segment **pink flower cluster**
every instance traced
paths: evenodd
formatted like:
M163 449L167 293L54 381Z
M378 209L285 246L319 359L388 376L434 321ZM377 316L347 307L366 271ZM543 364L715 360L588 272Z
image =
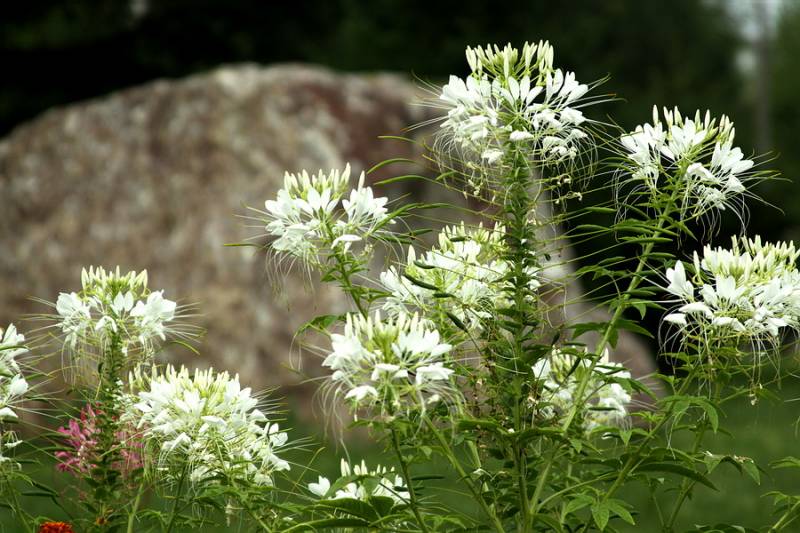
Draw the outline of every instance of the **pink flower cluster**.
M79 419L70 419L67 426L58 428L58 433L62 434L66 439L67 450L57 451L54 455L60 462L56 468L63 472L69 472L77 476L89 474L101 450L97 450L97 415L103 413L90 404L86 404L81 410ZM124 476L143 466L141 452L143 444L134 428L126 427L119 430L116 434L116 440L120 448L121 461L112 466Z

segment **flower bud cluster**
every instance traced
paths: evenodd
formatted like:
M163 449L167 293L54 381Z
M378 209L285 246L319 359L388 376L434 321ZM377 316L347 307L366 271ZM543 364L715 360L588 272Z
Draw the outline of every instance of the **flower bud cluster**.
M533 406L542 415L548 418L558 418L566 414L577 401L583 405L583 427L587 433L599 428L611 426L621 427L627 420L628 406L632 398L629 392L618 380L629 380L631 376L623 365L610 362L607 349L597 364L592 367L590 359L555 347L549 355L536 362L532 367L533 375L539 387L539 396L532 399ZM589 372L588 384L585 388L586 397L576 398L579 383L585 376Z
M454 371L445 356L451 349L451 345L443 342L438 331L428 322L418 316L401 313L385 319L377 311L373 318L351 313L347 316L345 328L341 334L331 334L332 349L322 364L332 369L331 382L336 395L343 395L354 410L365 409L376 415L396 416L405 411L424 411L427 406L442 401L457 401L457 391L451 378Z
M170 323L176 316L176 303L165 298L162 291L150 291L147 286L147 271L121 273L118 266L115 272L91 267L82 271L82 288L81 292L61 293L55 305L59 320L58 327L66 334L65 343L72 349L106 346L113 338L117 338L122 345L123 352L131 356L133 351L147 358L153 354L157 340L166 340L167 333L171 332Z
M298 174L285 173L284 188L278 191L276 199L265 201L264 220L268 234L277 237L270 245L276 252L297 258L310 265L324 264L324 255L338 252L349 253L354 243L366 241L370 236L375 236L386 223L390 222L386 207L387 197L375 197L371 187L364 186L365 172L361 173L356 188L349 190L350 168L349 163L343 171L332 170L327 174L320 170L317 174L309 175L305 170Z
M318 482L308 484L309 491L320 498L327 499L355 499L364 501L372 497L382 497L391 498L397 504L407 503L410 499L408 490L402 477L396 473L393 467L388 469L379 465L374 470L369 470L365 462L351 466L346 460L342 459L340 465L342 477L332 484L328 478L319 475Z
M447 111L447 118L441 126L444 137L467 156L474 155L484 164L490 166L499 164L511 149L521 151L529 158L541 164L551 164L574 160L579 156L582 144L589 136L579 127L587 120L579 109L581 99L589 90L588 86L577 81L574 74L553 68L553 48L545 41L535 44L525 43L521 52L509 45L505 47L467 48L466 53L472 72L465 80L452 75L442 89L439 99Z
M745 338L774 340L787 328L797 331L800 327L800 276L796 264L799 253L793 243L764 244L758 236L753 239L740 240L734 236L731 249L705 247L702 256L694 254L693 275L689 277L681 260L665 272L669 283L665 290L677 298L680 305L675 312L666 315L665 320L680 327L686 333L701 333L707 338L741 340Z
M451 323L447 314L453 314L466 328L473 337L477 337L483 329L483 322L494 318L496 309L509 307L510 300L504 281L511 268L508 262L502 257L506 249L504 238L505 229L501 224L493 229L478 228L467 228L463 223L459 226L446 227L439 235L437 245L418 258L413 247L409 248L407 263L391 267L380 275L380 282L388 293L383 309L394 315L413 309L418 310L442 328ZM541 285L536 272L529 272L533 291Z
M665 108L662 119L654 106L652 124L640 125L632 132L621 137L621 143L625 154L627 170L635 182L641 182L647 190L653 193L663 190L674 195L684 211L701 214L713 208L723 210L728 206L734 206L733 199L747 190L745 184L752 178L753 161L745 158L740 148L733 146L735 130L731 121L724 114L718 122L707 111L703 117L698 110L693 118L683 116L677 108L671 111Z
M272 486L274 473L291 469L289 463L277 455L277 451L287 444L288 436L258 408L259 400L253 396L250 389L241 387L238 376L231 377L227 372L217 373L212 370L196 371L192 376L184 366L179 371L170 365L163 373L154 373L147 380L140 375L130 378L142 388L134 400L130 415L136 420L147 450L158 456L157 469L172 478L178 478L186 467L190 481L197 483L204 482L220 476L230 477L260 485Z

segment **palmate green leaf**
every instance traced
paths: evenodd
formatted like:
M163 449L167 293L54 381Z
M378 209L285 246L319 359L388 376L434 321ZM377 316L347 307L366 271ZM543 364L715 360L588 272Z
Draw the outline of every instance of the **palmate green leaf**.
M681 395L673 395L662 399L665 405L674 404L673 409L673 414L677 420L693 405L702 409L707 417L712 429L716 434L719 430L719 412L717 407L711 402L705 398L697 396Z
M506 436L507 434L506 430L496 421L489 419L463 419L458 421L457 428L458 426L459 431L468 431L478 429L486 430L501 436Z
M367 172L368 175L379 169L386 166L397 163L410 164L414 165L419 164L415 161L407 158L398 157L400 158L392 158L381 161L372 166ZM412 142L415 142L405 138L399 137L384 137L387 138L392 138L398 140L402 140Z
M331 500L323 500L318 502L317 506L331 511L343 513L368 522L374 522L391 513L395 503L390 498L384 497L371 497L366 501L350 498L339 498Z
M407 273L403 273L403 277L407 279L413 284L426 289L434 291L439 291L438 287L432 284L425 282L414 277Z
M654 338L653 334L648 330L636 323L630 320L624 319L618 319L616 325L618 329L622 329L636 333L646 336L650 338Z
M800 459L793 456L788 456L777 461L770 463L771 467L776 469L787 468L800 468Z
M559 427L532 427L518 433L510 435L516 443L523 446L527 444L532 440L538 437L547 437L553 439L558 439L566 442L567 440L562 429Z
M590 505L595 501L594 498L586 494L579 494L571 500L566 504L563 511L565 515L572 514Z
M345 319L345 315L320 315L302 325L297 331L297 335L304 333L309 330L324 331L338 321Z
M616 516L631 525L635 525L635 521L633 517L626 507L625 502L615 499L610 499L605 502L611 512Z
M583 209L583 211L591 213L606 214L617 214L618 210L613 208L601 206L590 206Z
M600 531L603 531L606 527L609 521L611 511L606 502L600 502L591 506L591 512L593 519Z
M713 490L718 491L717 487L704 475L686 466L677 463L663 462L653 462L642 464L635 469L635 473L652 472L672 473L690 479L706 486Z
M754 529L745 527L744 526L724 524L717 524L715 525L695 525L695 529L687 531L687 533L758 533L758 531Z
M760 469L752 459L748 458L740 458L742 467L745 473L747 473L756 484L760 486Z
M369 527L371 522L356 518L327 518L307 522L285 529L285 533L292 533L308 531L320 531L328 529L341 528L346 528Z
M540 513L536 513L532 518L538 523L544 524L550 527L551 530L559 532L563 532L564 528L560 522L551 516L546 514Z

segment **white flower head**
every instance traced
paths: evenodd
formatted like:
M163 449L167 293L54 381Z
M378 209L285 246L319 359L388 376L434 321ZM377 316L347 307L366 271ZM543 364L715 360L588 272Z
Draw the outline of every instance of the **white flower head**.
M588 357L559 348L554 348L551 353L536 362L532 368L532 375L537 384L537 394L531 398L532 405L543 417L559 419L571 410L575 402L581 402L582 408L580 414L583 420L583 426L587 433L606 426L624 426L628 420L628 407L632 398L627 388L613 379L630 379L630 373L624 366L610 361L606 350L594 366ZM584 397L578 398L578 385L581 379L588 379L588 384Z
M466 54L472 73L465 79L452 75L439 94L438 105L448 111L437 142L442 154L456 151L458 159L475 162L465 167L480 175L470 179L478 183L488 168L502 163L504 158L522 152L537 165L566 165L572 169L582 157L594 154L589 135L581 128L586 119L579 108L590 87L577 81L574 73L553 68L553 49L545 40L538 43L525 43L521 51L509 45L501 49L496 46L467 48Z
M741 196L748 193L746 185L759 177L751 171L755 162L745 158L741 150L733 145L735 134L733 124L724 114L719 120L712 118L707 110L704 115L698 110L693 118L683 116L677 108L673 110L663 109L662 117L654 106L652 124L638 125L634 131L622 136L620 142L623 154L626 159L624 175L630 176L630 180L618 176L619 186L629 181L633 184L633 192L640 190L640 185L653 194L669 195L678 201L682 214L697 216L713 210L724 210L729 207L739 211L741 207Z
M380 282L388 294L382 309L393 315L401 312L418 311L428 318L442 331L457 331L450 317L455 317L474 339L480 337L486 323L494 320L495 309L511 306L504 280L510 269L510 264L502 257L506 251L504 239L505 229L501 224L490 230L480 225L471 229L463 224L447 227L439 234L438 245L418 257L414 249L410 247L406 263L391 267L380 275ZM537 289L541 283L541 272L532 269L529 273L531 290Z
M18 357L28 352L24 345L25 337L17 331L13 324L9 324L5 329L0 328L0 472L6 467L19 465L6 453L20 443L14 433L5 429L3 425L3 421L16 420L19 416L17 412L19 404L30 387L20 368Z
M90 370L93 358L101 356L103 350L112 342L118 343L132 365L151 361L159 344L169 336L187 338L192 335L175 322L178 311L177 303L164 297L163 291L151 291L148 287L147 271L122 273L119 268L107 271L99 266L81 270L82 289L78 292L61 293L54 305L58 322L57 326L64 334L64 348L75 355L77 369L71 369L85 379L84 371Z
M172 476L179 476L182 468L189 468L189 478L196 483L206 482L218 476L225 476L260 485L273 485L275 472L290 470L290 464L278 455L280 449L286 446L288 436L258 408L260 402L248 388L241 388L238 376L231 377L227 372L217 373L212 370L196 371L191 376L184 366L179 371L169 365L163 373L154 373L148 378L138 375L131 378L144 388L134 400L132 416L137 420L147 448L158 458L156 466Z
M458 391L453 382L451 364L447 357L452 347L441 339L439 332L428 323L417 316L401 313L385 319L377 312L373 318L355 314L348 314L343 332L331 335L331 351L322 364L332 370L330 386L336 395L341 395L355 411L364 410L373 415L397 416L411 411L424 410L432 398L458 402Z
M667 270L667 277L670 283L666 290L677 297L677 312L670 312L664 320L675 325L686 335L702 334L705 339L726 339L734 343L750 340L756 347L765 344L773 345L785 329L800 330L800 274L795 263L800 254L791 243L763 243L758 236L753 239L740 240L734 236L731 248L705 246L702 255L696 255L694 262L694 284L685 278L685 270L681 262L676 263L675 267Z
M334 169L326 173L321 170L315 174L310 174L305 170L297 174L286 172L283 189L279 190L275 199L266 201L264 211L259 211L267 233L275 239L269 245L280 256L298 259L308 266L321 267L328 258L337 253L352 253L353 243L366 242L373 237L379 237L385 225L392 222L387 209L388 197L376 197L371 187L365 186L365 172L361 173L355 188L349 189L351 168L348 163L342 171Z
M397 504L406 504L410 499L409 493L402 477L395 472L394 468L387 468L380 465L373 469L369 469L363 460L358 464L352 465L342 458L340 465L341 477L332 483L327 478L320 476L316 483L309 483L308 488L311 493L322 499L354 499L366 501L370 498L377 497L389 498Z

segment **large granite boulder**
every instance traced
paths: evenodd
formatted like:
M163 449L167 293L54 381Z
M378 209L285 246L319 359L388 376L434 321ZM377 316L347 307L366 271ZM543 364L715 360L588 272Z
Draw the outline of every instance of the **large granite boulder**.
M269 287L263 259L248 248L226 248L223 244L241 241L263 231L246 227L247 205L263 208L263 201L274 196L282 182L284 170L329 169L350 162L356 173L388 157L414 157L410 143L378 139L383 134L401 134L403 128L425 118L423 108L413 106L414 86L396 74L346 75L315 67L290 65L265 68L253 65L230 66L182 80L161 80L84 103L53 110L14 131L0 143L0 243L0 325L26 314L48 310L28 298L33 296L54 301L61 290L76 290L84 264L149 270L151 287L164 288L168 297L199 304L200 316L192 318L208 331L200 347L205 364L238 371L257 388L291 381L292 375L282 365L289 362L294 330L315 314L343 308L343 300L331 290L310 286L299 276L289 280L278 294Z
M294 331L314 314L342 312L347 302L332 289L312 286L299 274L292 274L277 292L270 284L263 257L246 248L225 248L224 243L240 242L262 230L246 228L247 205L259 207L280 188L284 170L335 168L350 162L356 173L388 157L418 157L411 143L379 139L380 134L401 134L404 127L430 118L430 109L412 105L416 89L407 79L391 74L359 75L336 74L323 68L291 65L267 67L240 64L181 80L161 80L84 103L56 109L13 131L0 145L0 244L0 325L46 308L28 298L32 296L54 301L60 291L77 290L81 266L90 265L149 271L151 287L165 289L167 297L198 304L199 314L191 320L207 329L197 364L237 371L255 388L297 383ZM621 359L633 359L641 374L652 369L645 350L628 338ZM185 361L195 356L177 347L166 355Z

